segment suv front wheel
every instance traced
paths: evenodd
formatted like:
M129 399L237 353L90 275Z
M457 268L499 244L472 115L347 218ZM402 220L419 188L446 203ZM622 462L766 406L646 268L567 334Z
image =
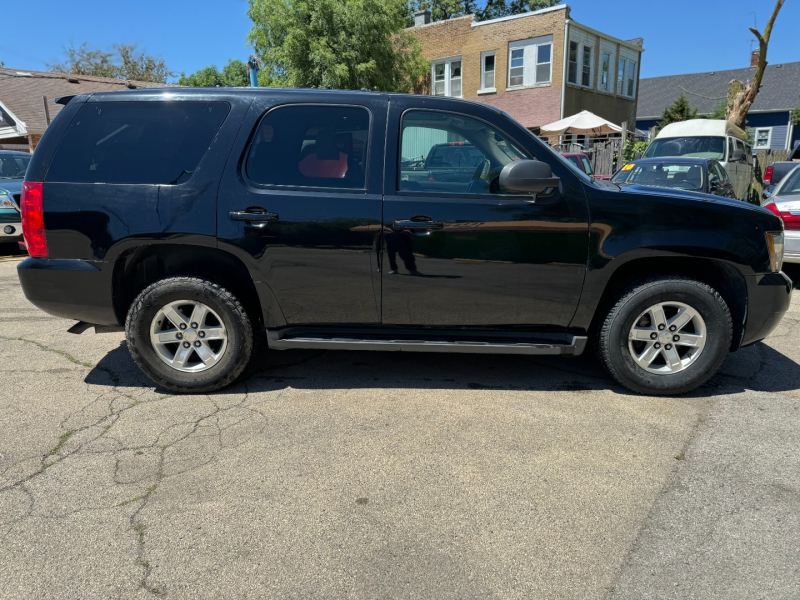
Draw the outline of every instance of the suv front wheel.
M649 280L636 284L621 295L607 316L599 332L598 347L601 360L608 371L620 384L633 391L646 394L671 395L688 392L701 385L716 373L730 350L732 335L732 321L728 306L718 292L706 284L692 279L677 276Z
M156 282L143 290L133 302L126 319L126 335L130 352L135 362L154 383L172 391L186 393L204 393L218 390L232 383L242 372L248 363L253 349L253 332L247 313L237 298L219 285L203 279L190 277L170 277Z

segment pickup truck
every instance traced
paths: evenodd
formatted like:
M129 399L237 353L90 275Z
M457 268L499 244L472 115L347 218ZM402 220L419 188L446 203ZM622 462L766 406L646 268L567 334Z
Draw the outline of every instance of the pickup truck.
M32 303L52 315L75 320L71 332L124 330L132 359L157 386L178 392L208 393L233 383L242 375L260 338L271 352L299 348L385 351L577 356L592 342L609 374L624 387L645 394L684 394L711 378L730 352L763 339L776 327L789 305L793 283L782 273L783 239L782 221L768 210L721 197L636 184L623 187L592 179L507 115L487 105L430 96L326 90L172 88L77 95L60 99L64 107L42 136L27 171L21 201L23 232L30 257L17 266L23 292ZM407 157L428 156L453 139L480 155L469 178L444 184L435 177L410 178Z
M790 155L787 161L777 161L770 164L766 167L763 179L764 188L771 186L777 185L784 177L800 163L800 144L797 144Z

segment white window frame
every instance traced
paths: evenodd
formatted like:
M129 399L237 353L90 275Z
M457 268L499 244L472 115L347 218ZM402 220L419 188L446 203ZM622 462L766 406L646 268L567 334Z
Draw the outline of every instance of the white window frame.
M454 56L435 60L431 62L431 95L435 95L436 73L436 65L444 64L444 74L445 92L443 97L448 97L463 98L463 62L461 56ZM457 62L461 64L461 75L457 78L461 83L461 93L456 96L452 96L452 82L454 78L451 75L451 70L452 64Z
M757 150L762 149L767 149L771 148L772 137L773 129L772 127L760 127L754 129L753 143L752 147ZM764 131L768 132L767 133L767 142L766 146L762 146L758 144L758 139L759 133Z
M596 86L596 68L595 64L599 52L601 52L602 42L595 35L576 28L570 30L569 42L567 46L568 53L564 60L567 60L567 84L571 86L586 89L594 89ZM569 78L569 58L573 42L577 44L576 68L576 80L572 82ZM589 83L585 86L583 82L584 68L588 66L589 70ZM587 48L590 50L589 65L585 65L584 54Z
M508 60L506 89L511 90L551 86L553 77L553 63L554 41L551 35L522 40L512 41L508 43ZM523 50L523 83L511 85L512 53L514 50ZM549 65L547 80L536 81L539 65ZM549 45L550 58L548 62L539 63L539 52L541 48ZM532 65L526 65L526 53L532 60ZM532 54L525 52L526 48L532 48ZM530 76L526 83L526 74Z
M616 91L617 95L627 99L635 99L636 97L639 73L638 69L640 55L634 51L623 47L620 51L617 62L618 69ZM626 92L630 82L633 81L633 88L631 96ZM633 65L634 74L632 81L629 76L630 65ZM625 66L619 71L621 62L625 61Z
M613 95L616 89L617 57L617 45L601 38L598 53L598 59L597 90L602 93ZM603 55L609 55L609 62L607 76L607 83L605 89L602 85L602 79L604 75L603 66Z
M497 74L497 64L496 51L493 50L489 51L485 51L481 53L481 87L478 93L491 93L496 92ZM486 57L494 57L494 67L492 72L494 81L494 85L490 86L486 86Z

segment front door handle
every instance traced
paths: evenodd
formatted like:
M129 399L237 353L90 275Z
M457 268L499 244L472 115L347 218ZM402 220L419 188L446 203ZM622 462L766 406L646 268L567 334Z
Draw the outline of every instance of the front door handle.
M403 230L441 230L445 227L443 222L428 220L424 221L410 220L397 220L393 222L393 228Z
M229 219L236 221L259 222L266 222L278 220L279 214L268 212L261 208L259 212L248 210L246 211L233 211L229 212Z

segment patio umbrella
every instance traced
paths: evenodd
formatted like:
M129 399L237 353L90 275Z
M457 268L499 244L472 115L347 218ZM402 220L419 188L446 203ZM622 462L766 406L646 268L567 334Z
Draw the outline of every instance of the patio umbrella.
M579 113L540 127L540 136L553 136L565 134L588 135L595 136L605 134L621 132L622 128L586 110L584 110Z

